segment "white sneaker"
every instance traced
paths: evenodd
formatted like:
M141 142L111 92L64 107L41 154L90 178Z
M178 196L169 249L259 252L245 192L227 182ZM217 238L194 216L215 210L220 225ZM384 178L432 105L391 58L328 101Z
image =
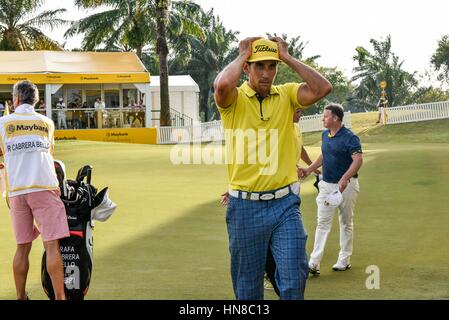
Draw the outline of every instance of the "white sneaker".
M309 262L309 273L316 276L320 275L320 264L316 264L311 262Z
M337 263L333 265L332 269L335 271L343 271L347 270L351 268L351 264L350 263L346 263L338 262Z

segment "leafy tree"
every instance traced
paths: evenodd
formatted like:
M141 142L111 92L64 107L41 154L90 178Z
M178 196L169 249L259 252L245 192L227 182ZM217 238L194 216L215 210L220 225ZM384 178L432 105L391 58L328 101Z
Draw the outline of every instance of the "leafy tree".
M431 63L434 67L436 71L441 71L437 78L440 80L444 80L449 83L449 35L444 35L438 42L438 46L436 52L432 55L431 59Z
M37 14L35 13L43 6L44 0L0 0L0 50L9 51L38 50L62 50L61 45L44 34L40 28L43 27L48 27L52 29L58 26L65 24L65 20L59 18L60 14L66 11L66 9L47 10Z
M356 111L354 107L349 104L347 106L347 98L350 97L353 89L349 80L344 76L343 72L336 67L324 67L320 66L315 62L309 62L307 64L316 70L329 80L333 86L332 92L328 95L311 106L309 106L304 113L304 115L314 114L323 112L325 105L331 102L334 102L342 104L346 110ZM303 80L289 67L282 63L280 64L278 74L275 83L277 84L289 82L302 82Z
M190 74L200 87L200 111L204 116L204 120L209 121L219 117L213 97L214 91L213 83L216 76L220 71L238 55L238 49L234 45L237 41L237 32L230 31L226 30L219 18L215 16L213 10L201 13L198 21L205 33L205 38L190 37L188 40L192 51L192 59L185 65L183 60L176 56L170 63L170 71L177 74L181 74L186 73Z
M288 51L291 56L299 60L303 60L308 64L313 62L320 57L320 55L316 55L306 58L304 58L304 50L306 47L308 43L300 40L301 36L293 37L289 39L287 34L283 34L279 37L281 38L289 44L288 47ZM278 37L278 36L275 32L274 34L267 33L268 38L269 37Z
M75 0L76 5L85 8L96 8L105 5L109 10L94 14L73 23L65 35L70 36L80 33L84 33L83 48L87 50L94 50L103 45L108 49L116 49L124 45L133 48L141 59L148 61L148 57L143 58L145 46L150 46L150 52L156 52L158 59L157 63L160 77L161 113L160 122L161 126L171 125L168 80L168 63L169 47L172 46L185 60L190 54L190 48L185 40L187 35L204 36L195 19L201 7L189 1L153 0ZM154 66L155 60L151 60Z
M418 104L436 102L449 100L449 92L440 88L431 86L427 87L422 87L417 90L416 91L412 96L410 100L412 100L407 104Z
M354 69L355 74L352 78L352 81L359 81L351 98L352 102L367 110L372 110L376 108L377 102L381 94L381 90L379 86L381 81L387 81L386 93L388 101L389 107L405 104L409 99L413 91L417 89L418 83L415 77L417 72L409 73L402 69L403 62L391 51L391 38L389 35L385 40L379 41L371 38L370 42L373 47L373 51L371 52L363 47L356 47L356 55L352 58L359 64Z
M351 87L349 82L344 75L343 72L336 67L332 68L319 66L319 64L315 61L321 56L317 55L309 57L304 57L304 50L307 44L300 40L300 36L289 39L287 35L284 34L280 37L289 43L288 51L292 56L313 68L319 72L331 82L333 86L333 91L327 96L308 108L305 112L305 115L310 114L321 113L323 110L325 105L331 102L343 103L351 93ZM295 71L283 63L279 65L278 73L275 80L275 84L280 84L290 82L301 82L303 81ZM277 36L275 33L273 36Z

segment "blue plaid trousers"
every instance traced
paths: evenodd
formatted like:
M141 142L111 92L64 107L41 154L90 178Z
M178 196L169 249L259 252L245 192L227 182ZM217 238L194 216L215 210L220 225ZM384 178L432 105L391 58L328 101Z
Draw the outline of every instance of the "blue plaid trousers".
M308 271L308 262L306 252L306 246L307 234L303 225L299 209L300 199L296 194L292 193L280 199L265 201L244 200L230 196L226 216L231 262L231 273L234 292L237 300L262 300L264 296L264 288L263 283L268 247L269 245L276 263L276 272L275 276L280 292L280 298L284 300L304 300L304 293Z

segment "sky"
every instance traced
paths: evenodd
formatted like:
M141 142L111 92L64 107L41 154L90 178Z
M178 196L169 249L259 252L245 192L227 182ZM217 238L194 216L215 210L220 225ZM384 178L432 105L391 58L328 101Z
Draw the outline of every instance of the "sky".
M355 65L352 58L355 54L355 48L359 45L371 50L370 39L380 40L391 34L393 52L404 61L404 69L410 72L418 71L420 73L431 69L430 60L437 47L438 42L444 34L449 33L449 26L446 21L449 10L449 0L429 0L425 1L411 0L380 0L374 1L352 0L316 0L312 1L294 0L193 0L206 10L214 9L215 14L219 16L225 27L234 31L239 31L239 39L251 36L265 36L266 32L281 34L286 33L289 38L299 36L303 41L308 43L304 51L306 56L321 55L318 64L329 67L339 67L349 78ZM91 12L76 10L72 0L47 0L45 9L66 8L69 12L65 15L65 19L80 19ZM81 35L67 40L63 39L64 27L51 33L54 39L63 42L67 41L66 48L79 47L82 39Z

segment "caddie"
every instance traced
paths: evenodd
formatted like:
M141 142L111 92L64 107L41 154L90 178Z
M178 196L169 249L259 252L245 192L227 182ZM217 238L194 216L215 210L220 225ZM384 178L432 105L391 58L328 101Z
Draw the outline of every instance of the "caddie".
M13 88L13 99L14 113L0 118L1 151L5 159L6 176L11 218L17 247L13 263L13 270L17 296L17 300L29 300L28 295L25 290L29 265L29 255L33 242L40 234L47 254L46 266L50 275L56 299L65 301L63 264L58 240L69 236L68 224L64 205L59 197L59 185L56 175L52 153L54 148L54 124L51 119L35 112L34 107L38 100L38 88L32 83L28 81L22 81L15 84Z

